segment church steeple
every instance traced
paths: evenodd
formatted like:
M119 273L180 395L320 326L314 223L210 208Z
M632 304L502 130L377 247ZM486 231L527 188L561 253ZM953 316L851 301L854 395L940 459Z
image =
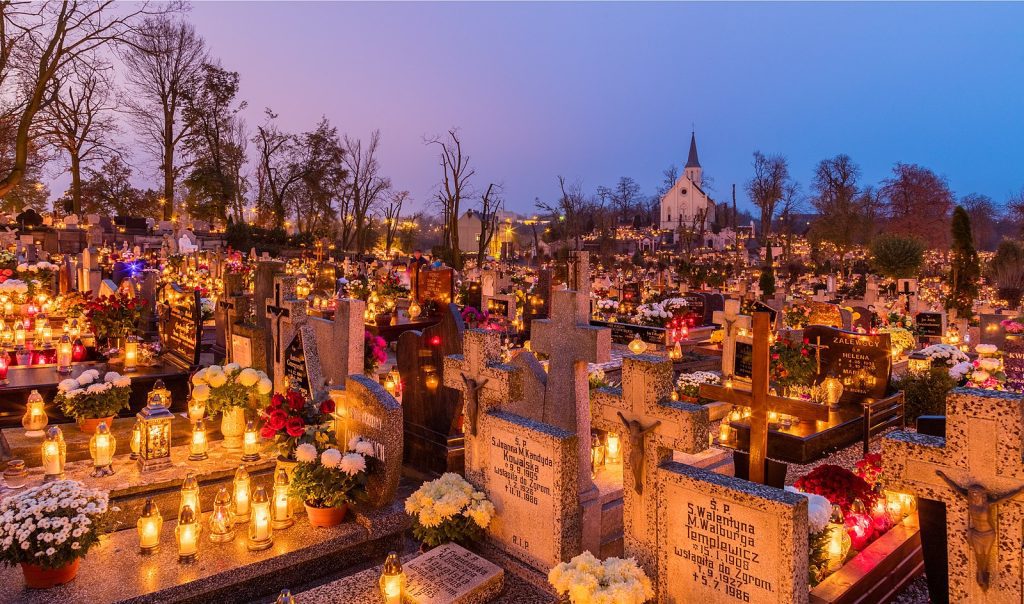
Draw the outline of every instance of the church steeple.
M702 169L698 159L695 137L695 133L691 131L691 138L687 162L684 168L684 172L687 178L699 188L702 182Z
M695 139L695 133L691 132L691 139L689 148L688 159L685 168L701 168L698 158L697 149Z

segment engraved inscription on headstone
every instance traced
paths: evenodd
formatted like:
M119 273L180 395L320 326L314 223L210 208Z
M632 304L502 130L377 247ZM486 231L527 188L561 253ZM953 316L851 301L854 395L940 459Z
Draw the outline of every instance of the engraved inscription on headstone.
M243 367L252 367L252 341L249 337L236 334L231 334L231 359Z
M284 359L285 363L284 368L284 374L288 381L289 387L301 391L306 397L310 396L310 385L306 362L305 352L302 340L301 332L296 333L292 341L286 349Z
M438 547L405 564L404 569L407 575L406 600L415 604L459 604L484 601L501 591L504 581L504 571L496 565L456 544L449 543Z
M866 398L882 398L887 395L892 366L890 336L886 334L870 335L844 331L827 327L812 325L804 330L804 337L811 345L820 347L816 351L820 358L820 366L816 378L817 383L832 374L843 382L844 390L841 403L863 402Z
M1018 336L1007 336L1002 349L1004 356L1004 370L1007 378L1006 383L1007 389L1019 392L1024 392L1024 337Z

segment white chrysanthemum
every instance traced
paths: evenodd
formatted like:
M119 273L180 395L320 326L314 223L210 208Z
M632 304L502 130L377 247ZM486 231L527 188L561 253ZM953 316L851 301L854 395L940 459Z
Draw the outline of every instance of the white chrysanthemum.
M78 388L79 384L77 380L73 378L69 378L61 381L58 385L58 391L65 393L71 390L74 390Z
M980 369L973 372L971 376L972 381L976 383L981 383L985 382L989 379L990 375L987 371L981 370Z
M338 449L330 448L321 453L320 458L321 464L328 468L334 468L338 467L342 460L342 454Z
M251 368L246 368L241 370L237 378L237 380L242 386L251 387L255 385L259 382L260 378L257 372Z
M191 380L194 385L205 384L207 372L208 374L207 368L203 368L194 373Z
M315 462L317 458L317 451L314 445L307 443L303 443L296 446L295 457L298 462L309 463Z
M257 392L262 395L266 395L270 393L273 389L273 382L268 378L261 378L257 384Z
M998 348L995 344L979 344L975 347L975 351L979 354L993 354L997 352Z
M1001 361L997 358L986 357L978 359L979 368L991 373L995 372L999 370L1001 366Z
M949 375L954 379L959 380L963 378L973 370L973 364L969 361L964 361L955 365L948 370Z
M375 451L374 450L373 444L367 441L360 440L353 449L355 452L364 456L373 456Z
M113 371L108 371L104 376L104 382L115 382L122 376L118 373Z
M364 457L356 453L348 453L343 456L340 462L339 466L341 470L350 475L365 471L366 467L366 461Z
M218 388L226 384L227 380L227 376L224 372L220 371L214 372L209 372L206 377L207 381L211 387Z
M210 386L204 383L195 385L192 391L192 397L195 401L199 402L203 402L209 399L210 395Z
M223 366L223 372L228 375L232 375L236 372L241 369L241 365L235 362L231 362Z
M101 383L89 385L86 389L86 394L98 394L104 392L108 389L108 385Z
M127 376L122 376L112 383L112 385L119 388L125 387L129 387L131 383L131 378Z

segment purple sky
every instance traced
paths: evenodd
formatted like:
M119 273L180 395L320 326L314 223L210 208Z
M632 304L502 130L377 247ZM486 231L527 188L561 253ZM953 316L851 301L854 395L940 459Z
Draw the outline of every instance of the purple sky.
M422 136L458 126L477 171L476 187L504 181L508 208L532 213L534 198L554 199L559 174L582 180L588 191L628 174L652 194L666 166L685 163L691 123L695 125L701 162L715 181L714 195L722 201L736 182L741 203L754 149L788 155L793 176L805 185L817 160L845 151L862 166L866 182L885 178L895 161L921 163L946 176L957 195L978 191L1001 201L1024 186L1024 4L849 4L827 3L764 4L635 4L307 3L199 2L188 15L225 67L240 72L250 128L261 122L263 107L273 107L286 130L311 129L322 113L348 134L365 137L375 127L382 131L381 167L420 204L428 200L440 176L434 152L422 144Z

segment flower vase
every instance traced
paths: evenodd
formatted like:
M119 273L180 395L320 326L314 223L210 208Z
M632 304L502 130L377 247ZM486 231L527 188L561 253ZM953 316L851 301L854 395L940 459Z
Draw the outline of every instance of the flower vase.
M105 423L109 429L113 430L112 422L114 418L113 414L112 416L97 418L79 418L76 423L81 432L91 435L95 433L97 428L100 423Z
M339 525L344 521L347 512L348 506L344 505L336 507L320 508L304 504L306 511L308 520L311 526L327 528Z
M27 563L21 563L26 587L32 589L46 589L67 583L76 578L81 558L77 558L71 562L59 568L47 568Z
M240 406L229 406L222 411L221 428L224 448L231 450L237 450L242 448L246 422L245 413L245 408Z

